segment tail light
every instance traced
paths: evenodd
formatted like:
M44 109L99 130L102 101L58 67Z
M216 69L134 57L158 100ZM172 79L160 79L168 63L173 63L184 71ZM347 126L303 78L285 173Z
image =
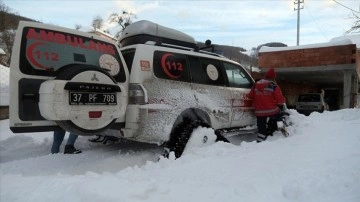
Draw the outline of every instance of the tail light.
M89 118L101 118L102 114L102 111L91 111L87 112L89 113Z
M129 104L145 104L147 99L146 97L145 90L140 84L130 84L129 87Z

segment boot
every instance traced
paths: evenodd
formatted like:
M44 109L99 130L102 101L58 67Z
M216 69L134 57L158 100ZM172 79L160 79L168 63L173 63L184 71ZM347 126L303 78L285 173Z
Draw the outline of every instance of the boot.
M72 145L66 145L65 147L64 154L78 154L82 152L82 151L77 149Z
M258 133L257 136L257 143L259 143L265 141L267 139L267 135L264 135L260 133Z

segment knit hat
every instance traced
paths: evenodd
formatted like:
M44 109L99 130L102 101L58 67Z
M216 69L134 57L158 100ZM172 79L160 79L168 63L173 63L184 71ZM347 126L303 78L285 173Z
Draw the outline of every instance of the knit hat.
M274 69L272 68L270 68L265 75L265 78L271 79L275 79L276 77L276 73Z

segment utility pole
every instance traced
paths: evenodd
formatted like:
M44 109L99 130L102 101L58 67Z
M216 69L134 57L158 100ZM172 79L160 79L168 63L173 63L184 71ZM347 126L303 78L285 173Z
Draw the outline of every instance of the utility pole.
M299 40L300 24L300 9L303 9L304 8L303 5L300 4L305 2L303 1L305 0L295 0L294 3L294 5L297 5L297 8L294 8L294 11L297 11L297 47L299 44Z

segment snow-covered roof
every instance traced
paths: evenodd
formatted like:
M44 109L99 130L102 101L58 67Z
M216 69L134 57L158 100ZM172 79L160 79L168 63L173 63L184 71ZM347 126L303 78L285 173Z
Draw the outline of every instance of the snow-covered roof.
M96 30L92 30L87 33L89 33L97 35L102 37L103 38L110 40L116 41L117 40L114 36L99 29L94 29Z
M259 67L251 67L251 71L254 72L259 72L260 74L261 71Z
M360 34L355 34L353 35L347 35L339 37L334 38L329 41L331 42L340 41L346 39L352 40L350 41L354 44L356 44L358 50L359 48L360 50Z
M264 46L258 51L261 52L271 52L280 51L293 50L304 49L317 48L334 46L347 45L352 44L356 44L356 45L359 50L360 46L360 35L347 35L345 36L337 37L330 40L329 42L312 44L295 46L285 47L272 47Z
M116 38L112 35L103 31L99 29L95 29L95 32L97 32L101 34L114 40L116 40Z

